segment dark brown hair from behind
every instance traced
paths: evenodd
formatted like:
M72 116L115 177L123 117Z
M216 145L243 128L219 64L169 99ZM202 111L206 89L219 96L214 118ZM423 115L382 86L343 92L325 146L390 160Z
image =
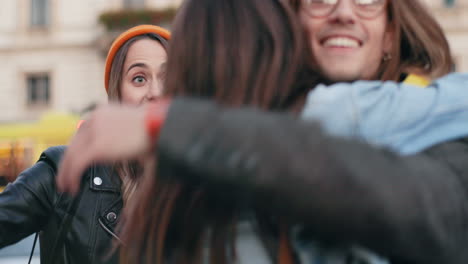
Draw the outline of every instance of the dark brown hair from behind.
M277 0L273 0L274 5L267 1L213 1L205 0L206 4L196 3L189 1L180 9L178 16L174 22L173 35L180 37L181 42L173 40L174 44L169 48L165 89L167 95L180 95L189 94L193 96L214 98L221 103L232 105L252 104L264 109L281 108L291 95L305 86L310 89L311 80L304 74L302 79L297 77L305 72L310 61L303 49L306 45L301 28L289 9L284 9L282 2ZM310 77L317 77L311 73Z
M292 10L285 2L277 0L187 0L179 10L173 25L171 44L169 48L165 82L165 94L171 96L188 96L213 99L221 104L232 106L248 105L270 110L288 110L316 84L317 75L313 73L309 64L311 60L308 53L302 29ZM121 238L128 243L122 250L122 261L130 263L165 263L168 259L172 263L203 263L207 259L212 263L230 263L236 256L234 242L236 235L235 223L243 207L224 193L212 195L214 190L206 191L205 186L178 181L177 175L169 175L147 174L138 192L126 207ZM277 257L283 263L290 263L288 251L287 241L282 238L279 252ZM209 249L208 255L203 254L204 242L208 243Z

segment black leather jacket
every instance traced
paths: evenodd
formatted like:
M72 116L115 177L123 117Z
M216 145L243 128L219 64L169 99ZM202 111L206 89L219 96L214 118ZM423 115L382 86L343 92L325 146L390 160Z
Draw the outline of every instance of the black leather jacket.
M110 255L115 226L121 212L122 204L120 189L120 182L115 181L116 177L112 178L109 169L103 166L94 166L87 170L82 183L84 187L79 195L75 198L57 192L55 183L56 167L66 147L53 147L46 150L36 164L22 173L14 183L9 184L5 190L0 195L0 248L12 244L36 232L40 232L41 258L41 263L118 263L117 253Z
M311 235L329 243L361 245L391 260L392 264L468 264L468 138L459 139L436 146L417 155L401 157L391 152L358 142L327 136L317 124L297 121L289 115L267 113L252 109L224 109L215 104L203 100L185 99L174 99L159 138L157 151L159 175L170 174L195 179L220 193L229 189L232 199L237 199L241 196L254 196L257 201L263 201L262 206L289 216L303 225Z

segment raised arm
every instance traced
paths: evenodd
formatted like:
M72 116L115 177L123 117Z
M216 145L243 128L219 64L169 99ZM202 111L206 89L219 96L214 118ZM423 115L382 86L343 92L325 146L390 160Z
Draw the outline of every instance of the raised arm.
M389 151L378 149L362 143L328 136L315 124L298 121L287 115L266 113L250 109L238 110L227 110L206 102L194 100L174 100L161 133L157 151L160 176L166 172L207 182L215 188L238 188L243 194L253 194L266 201L265 206L285 210L315 232L319 237L342 242L358 243L392 259L412 263L467 263L468 253L464 248L468 241L468 234L465 230L468 219L468 210L466 201L467 189L464 184L468 177L462 157L468 158L468 147L466 142L454 142L424 154L403 158Z

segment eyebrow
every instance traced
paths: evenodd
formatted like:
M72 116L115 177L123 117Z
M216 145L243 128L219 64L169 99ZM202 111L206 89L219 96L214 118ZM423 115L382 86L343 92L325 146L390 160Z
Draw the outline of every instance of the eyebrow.
M148 68L148 66L146 64L142 63L137 63L133 64L128 68L127 73L133 68L138 67Z

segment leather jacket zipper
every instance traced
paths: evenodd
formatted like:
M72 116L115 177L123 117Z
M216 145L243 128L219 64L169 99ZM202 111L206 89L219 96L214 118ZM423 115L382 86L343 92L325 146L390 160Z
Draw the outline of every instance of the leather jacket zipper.
M105 225L100 218L99 220L98 218L98 221L102 228L112 236L121 244L123 244L122 240L114 233L108 228Z

